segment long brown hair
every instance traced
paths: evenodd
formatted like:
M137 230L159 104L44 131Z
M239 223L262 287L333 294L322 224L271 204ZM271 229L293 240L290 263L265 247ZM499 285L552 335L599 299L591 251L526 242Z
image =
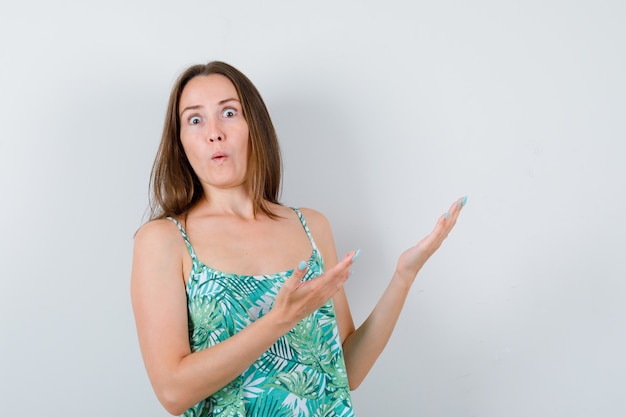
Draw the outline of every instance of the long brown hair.
M282 164L276 132L262 97L251 81L240 71L223 62L214 61L204 65L195 65L190 67L181 74L173 86L170 96L160 145L152 169L150 183L151 190L150 207L150 220L164 218L168 216L185 216L188 212L204 195L203 189L185 154L180 138L179 102L183 90L189 81L197 76L207 76L213 74L219 74L229 79L237 91L249 129L249 147L246 178L246 183L253 199L254 215L260 211L272 218L277 218L266 202L277 203L280 190Z

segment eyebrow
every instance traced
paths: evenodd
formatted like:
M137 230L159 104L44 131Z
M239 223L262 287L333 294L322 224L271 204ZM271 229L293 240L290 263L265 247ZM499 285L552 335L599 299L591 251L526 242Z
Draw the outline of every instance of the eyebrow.
M194 105L186 107L179 113L179 118L183 115L185 111L191 110L195 110L205 107L202 105ZM241 102L236 98L228 98L218 102L219 107L220 106L227 103L231 101L235 101L239 103Z

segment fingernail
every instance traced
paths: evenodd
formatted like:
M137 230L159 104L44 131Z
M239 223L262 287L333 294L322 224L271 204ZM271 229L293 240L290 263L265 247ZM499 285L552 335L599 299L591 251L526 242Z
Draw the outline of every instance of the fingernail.
M462 207L463 206L465 206L467 202L468 196L464 196L461 202Z
M358 249L352 258L352 262L356 262L355 261L360 255L361 251L362 250Z
M450 212L446 212L445 215L445 219L449 219L448 218L450 214Z
M306 268L307 264L305 261L301 261L298 266L298 270L302 271Z

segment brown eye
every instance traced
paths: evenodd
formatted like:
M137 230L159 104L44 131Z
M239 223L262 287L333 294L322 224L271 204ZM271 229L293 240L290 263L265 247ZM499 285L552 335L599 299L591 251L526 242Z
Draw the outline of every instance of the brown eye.
M199 124L201 122L201 118L198 116L191 116L193 117L189 118L189 124L196 125L194 124Z

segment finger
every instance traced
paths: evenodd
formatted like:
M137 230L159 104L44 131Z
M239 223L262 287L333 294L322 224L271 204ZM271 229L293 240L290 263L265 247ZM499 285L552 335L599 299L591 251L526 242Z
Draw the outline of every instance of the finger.
M292 274L285 282L284 286L290 286L294 288L298 287L300 284L302 279L305 275L308 268L308 264L304 261L301 261L297 267L293 270Z
M351 272L350 267L360 254L360 250L353 250L345 255L343 259L332 268L326 271L322 279L323 285L334 290L333 292L339 289L348 278Z
M457 199L451 206L449 210L449 213L457 213L466 205L468 196L464 196Z
M338 262L338 266L340 264L344 265L349 265L353 264L359 257L361 252L360 248L356 250L353 250L345 254L341 261Z
M467 202L467 196L458 199L452 204L448 212L441 216L436 225L435 230L443 239L447 238L449 233L455 225L461 210Z
M343 284L347 279L350 273L350 267L360 254L360 250L354 250L347 253L337 264L320 276L319 276L314 279L303 282L295 283L300 287L306 284L314 288L325 288L321 291L327 292L329 291L334 294Z
M453 225L455 224L457 219L460 214L461 211L466 204L468 196L464 196L464 197L459 198L456 203L456 206L453 212Z
M342 284L350 276L352 272L350 268L359 257L361 253L361 249L357 249L350 252L346 254L342 260L336 265L334 269L340 269L340 275L342 279Z
M466 205L468 196L465 196L458 199L453 203L448 211L442 216L445 221L449 220L453 224L455 223L462 208Z

